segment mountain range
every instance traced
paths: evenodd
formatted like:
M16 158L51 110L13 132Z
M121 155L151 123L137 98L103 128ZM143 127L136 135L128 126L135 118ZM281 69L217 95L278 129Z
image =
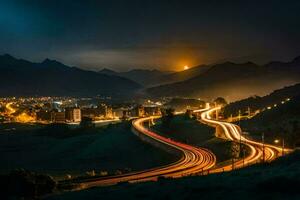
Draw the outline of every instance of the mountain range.
M168 72L156 70L138 69L134 69L129 71L123 72L117 72L110 69L107 69L105 68L98 72L102 74L113 75L123 77L134 81L144 86L145 87L158 85L162 84L162 82L158 82L160 79L162 77L172 72Z
M83 70L76 67L70 67L54 60L46 59L40 63L34 63L21 59L17 59L7 54L0 56L0 77L1 81L0 88L0 96L35 96L33 95L41 96L94 96L98 95L113 96L127 96L134 93L143 87L142 86L133 81L122 77L111 75L101 74L96 72Z
M201 74L210 68L210 66L206 65L199 65L201 66L196 66L191 68L187 70L177 72L169 71L152 70L142 69L136 69L124 72L117 72L110 69L105 68L98 72L100 73L110 75L114 75L127 78L136 82L144 86L145 87L151 87L160 85L164 84L175 83L175 82L187 80Z
M186 80L174 83L157 86L146 89L146 92L152 96L159 97L184 97L201 98L210 100L219 96L225 97L227 100L232 101L245 98L254 95L264 95L278 88L294 84L300 82L300 56L289 62L272 62L265 65L260 65L250 62L238 64L230 62L227 62L211 66L206 70L198 75Z
M254 95L265 95L276 89L300 82L300 56L289 62L271 62L265 65L258 65L252 62L240 63L225 62L220 64L210 65L201 65L179 72L174 72L154 70L140 69L131 70L126 72L118 72L108 69L104 69L98 72L84 70L77 67L71 67L54 60L46 59L42 62L36 63L21 59L17 59L7 54L0 56L0 76L1 80L0 89L0 96L94 96L99 95L121 97L134 97L137 95L144 97L169 97L200 98L204 100L211 100L219 96L223 97L229 101L233 101L245 98Z

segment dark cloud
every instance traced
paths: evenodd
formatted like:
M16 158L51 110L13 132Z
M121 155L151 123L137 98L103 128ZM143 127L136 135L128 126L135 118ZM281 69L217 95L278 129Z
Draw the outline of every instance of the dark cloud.
M33 0L8 0L1 1L0 12L0 53L8 53L37 61L47 57L61 60L73 65L78 65L92 69L108 67L124 70L129 68L154 67L165 69L177 69L185 63L192 65L217 62L226 59L242 61L248 59L257 62L266 62L271 59L286 60L300 54L299 42L300 26L299 16L300 2L296 0L278 1L195 1L187 0L183 1L145 0L141 1L119 0L96 1L62 0L43 1Z

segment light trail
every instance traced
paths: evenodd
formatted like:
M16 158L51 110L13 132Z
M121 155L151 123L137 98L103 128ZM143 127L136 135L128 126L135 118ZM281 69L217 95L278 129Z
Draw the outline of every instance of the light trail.
M21 114L16 115L17 111L16 109L11 106L15 103L14 102L10 102L5 105L6 111L7 116L11 118L11 120L15 121L16 122L24 123L33 122L35 121L35 118L34 117L30 115L25 112L19 113Z
M5 106L6 110L7 110L7 114L10 115L11 115L17 111L12 107L13 103L14 102L9 102L11 103L7 103Z
M279 147L269 144L265 144L251 140L247 138L242 135L240 127L234 124L226 122L216 120L211 118L211 114L216 111L220 109L220 107L216 107L208 110L201 113L201 122L214 127L219 126L223 129L225 137L229 140L234 141L238 143L240 142L249 147L250 151L249 155L243 159L236 161L233 166L232 165L228 165L211 170L212 173L216 172L229 171L233 168L241 168L247 165L253 164L259 162L261 158L268 162L273 160L278 157L283 153L289 153L293 150L285 148L283 149ZM200 111L195 111L198 112Z
M179 151L182 156L179 160L171 164L146 170L108 177L94 178L85 179L81 181L75 182L80 184L80 188L76 189L84 189L97 186L113 185L122 182L137 182L155 180L159 177L172 178L176 178L193 175L197 174L202 173L214 167L216 163L216 158L214 154L210 151L206 149L194 147L183 143L177 142L168 138L163 137L152 131L144 127L144 123L150 120L161 118L158 116L156 117L149 117L136 119L132 123L134 130L146 137L150 138L155 141L170 148L174 151Z
M150 169L136 172L113 176L96 178L90 178L78 181L72 181L72 183L77 183L81 186L75 190L79 190L97 186L103 186L112 185L123 182L130 182L155 181L158 177L177 178L185 176L202 174L209 169L209 173L217 173L225 171L229 171L237 168L241 168L245 166L259 162L263 155L265 155L265 161L271 161L280 155L282 149L273 145L265 144L247 139L241 134L241 130L239 126L226 122L214 120L210 114L221 108L215 108L211 109L210 108L193 111L201 113L201 121L204 123L214 127L218 126L222 127L226 138L233 141L240 142L248 146L250 150L249 155L243 159L236 161L233 165L229 164L225 166L214 168L217 159L213 153L206 149L194 147L183 143L177 142L159 135L156 133L144 127L144 123L160 118L159 116L155 117L149 117L136 119L132 123L134 130L146 137L150 138L159 143L182 153L182 157L178 161L171 164ZM289 149L284 149L285 154L292 151ZM264 147L264 154L263 151L263 145Z

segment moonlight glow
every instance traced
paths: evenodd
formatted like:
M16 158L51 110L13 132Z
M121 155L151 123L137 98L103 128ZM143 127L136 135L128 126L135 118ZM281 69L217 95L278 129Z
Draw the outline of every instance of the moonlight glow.
M184 70L188 70L189 68L189 66L185 65L184 68Z

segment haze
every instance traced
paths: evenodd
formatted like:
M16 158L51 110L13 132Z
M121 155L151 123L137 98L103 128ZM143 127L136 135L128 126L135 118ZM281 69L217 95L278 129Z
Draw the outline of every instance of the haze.
M75 65L87 69L99 70L105 67L123 71L134 68L143 68L167 70L182 70L185 65L192 66L220 62L227 60L236 62L253 61L260 64L273 60L289 60L299 55L300 49L299 45L300 23L298 15L300 8L300 1L272 1L272 8L267 2L255 1L249 1L226 3L218 1L154 1L150 0L140 1L36 1L32 0L26 1L13 0L1 3L0 12L0 44L0 53L8 53L20 58L36 61L40 61L47 57L58 60L69 65Z

